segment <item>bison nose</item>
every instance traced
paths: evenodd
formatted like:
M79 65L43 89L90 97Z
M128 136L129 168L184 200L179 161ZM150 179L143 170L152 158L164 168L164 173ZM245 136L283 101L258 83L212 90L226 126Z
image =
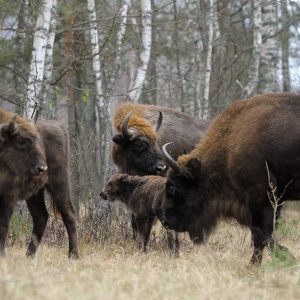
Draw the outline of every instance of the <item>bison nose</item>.
M42 165L38 167L38 171L40 175L41 174L46 171L47 171L48 168L47 165Z
M160 173L166 169L166 165L164 164L160 164L156 166L155 165L155 169L157 173Z
M103 194L103 191L101 191L100 196L105 200L107 200L107 196L104 192Z

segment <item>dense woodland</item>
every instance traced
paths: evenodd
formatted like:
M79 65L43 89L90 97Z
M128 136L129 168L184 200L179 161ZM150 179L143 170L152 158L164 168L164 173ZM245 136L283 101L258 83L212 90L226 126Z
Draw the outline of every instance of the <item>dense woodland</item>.
M99 207L99 193L108 176L115 171L109 156L112 132L111 116L117 103L127 100L142 103L168 106L201 118L213 118L233 101L261 93L285 91L300 93L300 52L299 48L300 22L300 1L251 0L200 0L66 0L62 1L50 0L0 0L1 9L0 14L0 106L29 118L38 110L42 118L55 119L65 124L70 134L72 176L74 198L78 208L81 204L90 208Z

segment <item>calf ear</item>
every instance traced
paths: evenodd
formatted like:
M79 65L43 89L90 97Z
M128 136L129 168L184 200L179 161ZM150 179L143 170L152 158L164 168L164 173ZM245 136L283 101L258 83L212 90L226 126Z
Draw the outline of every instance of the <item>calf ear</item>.
M113 142L114 142L119 145L124 145L126 141L126 140L122 134L117 134L112 138Z
M2 142L9 139L10 138L18 133L18 128L16 124L15 123L16 115L15 115L8 124L7 124L0 126L0 141Z

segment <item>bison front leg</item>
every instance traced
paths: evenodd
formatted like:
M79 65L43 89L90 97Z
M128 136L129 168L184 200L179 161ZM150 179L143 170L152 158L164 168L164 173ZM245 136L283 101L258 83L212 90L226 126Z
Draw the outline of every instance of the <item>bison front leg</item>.
M173 230L166 229L167 234L168 250L172 256L173 254L175 258L179 257L179 243L178 232L176 232Z
M44 233L47 223L48 219L48 215L49 215L45 205L44 194L44 189L41 189L39 193L36 195L31 196L26 202L27 202L28 209L32 217L33 223L32 237L27 250L26 256L31 257L35 255L40 243Z
M3 257L5 256L5 243L8 231L9 226L9 222L12 214L15 203L15 201L13 197L6 196L2 195L0 195L0 256Z

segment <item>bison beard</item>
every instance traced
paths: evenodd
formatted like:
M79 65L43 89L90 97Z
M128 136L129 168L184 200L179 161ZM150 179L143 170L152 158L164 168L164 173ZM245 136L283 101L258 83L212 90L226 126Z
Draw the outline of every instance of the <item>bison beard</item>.
M237 101L225 110L213 123L201 140L189 154L180 156L175 162L166 150L167 144L162 149L166 161L171 168L167 175L166 191L163 203L163 221L166 227L180 231L188 231L191 236L201 242L210 235L220 218L234 218L241 224L251 229L254 250L251 260L251 264L260 264L262 260L263 249L268 243L272 249L275 245L272 238L274 213L277 221L280 215L281 206L274 212L268 194L270 190L270 180L282 197L279 204L287 200L300 200L300 125L299 121L300 105L300 96L286 93L260 95L247 100ZM266 162L269 167L267 171Z
M17 201L21 199L25 199L33 220L33 226L32 237L27 252L27 256L33 256L36 252L47 224L48 214L45 204L44 193L44 188L50 193L53 203L57 210L61 215L68 232L69 238L69 257L78 257L77 237L75 211L71 199L70 185L68 165L68 137L66 132L59 123L51 121L41 121L35 126L24 119L19 117L12 119L12 115L0 109L0 255L5 256L5 240L7 235L9 222L14 207Z

